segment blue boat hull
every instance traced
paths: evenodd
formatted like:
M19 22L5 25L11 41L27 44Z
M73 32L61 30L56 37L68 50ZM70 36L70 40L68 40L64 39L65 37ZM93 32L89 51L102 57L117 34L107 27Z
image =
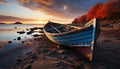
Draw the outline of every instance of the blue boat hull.
M87 27L81 29L73 30L66 32L64 32L65 27L64 29L64 26L63 28L61 24L56 24L56 26L54 22L53 25L55 27L50 27L49 24L47 28L45 25L44 30L44 31L46 35L49 39L55 43L70 47L73 47L78 50L86 56L90 58L91 61L92 57L91 55L93 54L93 47L95 43L97 38L98 38L99 32L98 28L96 24L98 23L96 22L98 21L94 20L87 24L89 26L85 26ZM63 31L62 33L60 32ZM63 30L61 30L62 28Z

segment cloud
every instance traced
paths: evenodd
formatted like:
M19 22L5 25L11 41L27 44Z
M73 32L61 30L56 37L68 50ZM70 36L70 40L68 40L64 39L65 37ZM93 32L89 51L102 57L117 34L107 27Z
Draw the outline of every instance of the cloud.
M0 0L0 4L7 4L8 2L4 0Z
M33 10L41 11L48 15L51 15L56 17L67 18L73 18L83 14L86 14L89 9L94 5L99 2L103 3L107 1L105 0L18 0L19 3L24 6Z
M0 22L19 22L17 21L22 22L29 22L38 21L40 20L31 19L27 19L18 17L8 16L0 15Z

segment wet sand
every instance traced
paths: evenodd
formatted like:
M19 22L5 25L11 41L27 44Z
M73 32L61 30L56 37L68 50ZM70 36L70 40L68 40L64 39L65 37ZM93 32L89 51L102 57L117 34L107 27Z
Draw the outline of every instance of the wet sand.
M16 65L15 68L23 69L27 68L32 69L120 69L120 38L120 29L116 29L114 30L101 30L101 33L97 41L97 43L94 48L94 57L92 62L88 61L88 59L86 58L81 54L71 48L57 48L58 46L59 45L55 44L47 39L48 38L44 35L40 38L36 38L35 41L39 42L39 46L31 52L28 53L26 58L22 58L22 60L28 59L25 61L21 61L20 64Z
M97 43L94 51L94 62L99 64L100 62L100 66L101 65L106 69L120 69L120 65L119 67L120 63L120 34L119 36L120 32L120 29L116 29L112 30L102 30L101 34L100 35L98 41L97 39Z
M44 34L39 36L38 35L33 38L33 39L21 42L24 46L25 48L31 46L35 46L33 50L29 52L24 55L19 56L16 60L16 61L11 64L15 64L10 68L15 69L120 69L120 51L120 29L102 29L101 27L101 33L99 37L95 46L94 47L94 56L93 61L90 62L88 59L81 54L75 50L71 48L64 48L62 47L58 48L58 45L50 41ZM2 48L2 45L0 45L1 46L0 48Z

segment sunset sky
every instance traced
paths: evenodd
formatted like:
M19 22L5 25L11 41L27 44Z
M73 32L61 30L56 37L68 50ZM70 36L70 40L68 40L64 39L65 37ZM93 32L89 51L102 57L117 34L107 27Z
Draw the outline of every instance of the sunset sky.
M0 24L1 22L5 23L9 23L7 24L18 22L18 21L23 23L26 24L30 23L33 24L40 24L48 22L49 20L54 22L65 23L71 23L71 21L72 21L77 17L84 14L87 14L88 10L97 3L104 3L107 1L105 0L0 0Z

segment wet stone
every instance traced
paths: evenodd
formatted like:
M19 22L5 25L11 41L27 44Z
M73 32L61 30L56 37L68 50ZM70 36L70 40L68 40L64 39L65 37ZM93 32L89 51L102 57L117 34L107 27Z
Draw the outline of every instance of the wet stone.
M13 27L16 29L17 29L17 27Z
M23 34L26 32L24 31L19 31L16 33Z
M65 50L57 50L57 52L61 54L65 52Z
M23 69L32 69L32 68L31 64L28 64L24 66Z
M12 40L17 40L15 39L14 39Z
M21 40L21 37L17 37L17 40Z
M21 41L21 43L25 43L25 41Z
M8 41L8 43L12 43L12 41Z

